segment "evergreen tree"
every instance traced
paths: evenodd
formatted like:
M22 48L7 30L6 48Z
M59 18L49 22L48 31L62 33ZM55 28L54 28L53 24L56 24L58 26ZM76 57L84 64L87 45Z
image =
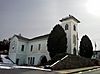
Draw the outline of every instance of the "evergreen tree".
M52 58L57 54L66 52L67 46L67 41L66 34L63 28L58 24L53 28L53 29L49 35L47 43L47 48L51 58Z
M91 41L87 35L83 36L80 42L80 46L79 55L83 57L90 58L92 57L93 53L93 47Z

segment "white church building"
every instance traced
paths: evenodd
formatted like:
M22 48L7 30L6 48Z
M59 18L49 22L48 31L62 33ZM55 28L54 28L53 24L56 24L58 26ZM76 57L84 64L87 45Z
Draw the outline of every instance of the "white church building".
M47 50L47 42L49 34L47 34L45 35L40 36L30 39L26 38L20 35L15 35L11 38L9 52L9 56L12 61L19 65L25 65L23 64L32 65L37 65L44 61L44 60L46 61L50 60L49 52ZM68 53L77 55L78 53L78 30L77 26L78 28L78 23L80 23L80 21L73 16L69 15L68 17L63 18L60 20L58 21L62 22L60 24L65 31L67 40L67 47L66 52Z

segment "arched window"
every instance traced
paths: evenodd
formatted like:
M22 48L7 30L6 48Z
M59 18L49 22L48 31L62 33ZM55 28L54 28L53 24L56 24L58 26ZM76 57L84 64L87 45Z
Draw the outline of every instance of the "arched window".
M76 45L76 37L77 36L73 35L73 43L75 47Z
M75 32L76 30L76 26L74 24L73 28Z
M68 30L68 24L65 25L65 30Z

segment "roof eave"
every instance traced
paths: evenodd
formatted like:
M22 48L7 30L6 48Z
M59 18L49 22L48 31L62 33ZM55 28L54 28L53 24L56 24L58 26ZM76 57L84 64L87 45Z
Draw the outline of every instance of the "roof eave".
M70 17L63 18L60 20L58 21L62 22L69 19L73 19L74 20L78 23L80 23L80 21L73 16L71 15L68 16Z

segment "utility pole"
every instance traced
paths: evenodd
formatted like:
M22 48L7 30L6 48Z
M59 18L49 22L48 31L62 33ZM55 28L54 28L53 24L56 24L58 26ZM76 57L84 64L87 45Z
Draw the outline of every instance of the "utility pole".
M95 41L95 55L97 59L97 54L96 50L97 46Z

